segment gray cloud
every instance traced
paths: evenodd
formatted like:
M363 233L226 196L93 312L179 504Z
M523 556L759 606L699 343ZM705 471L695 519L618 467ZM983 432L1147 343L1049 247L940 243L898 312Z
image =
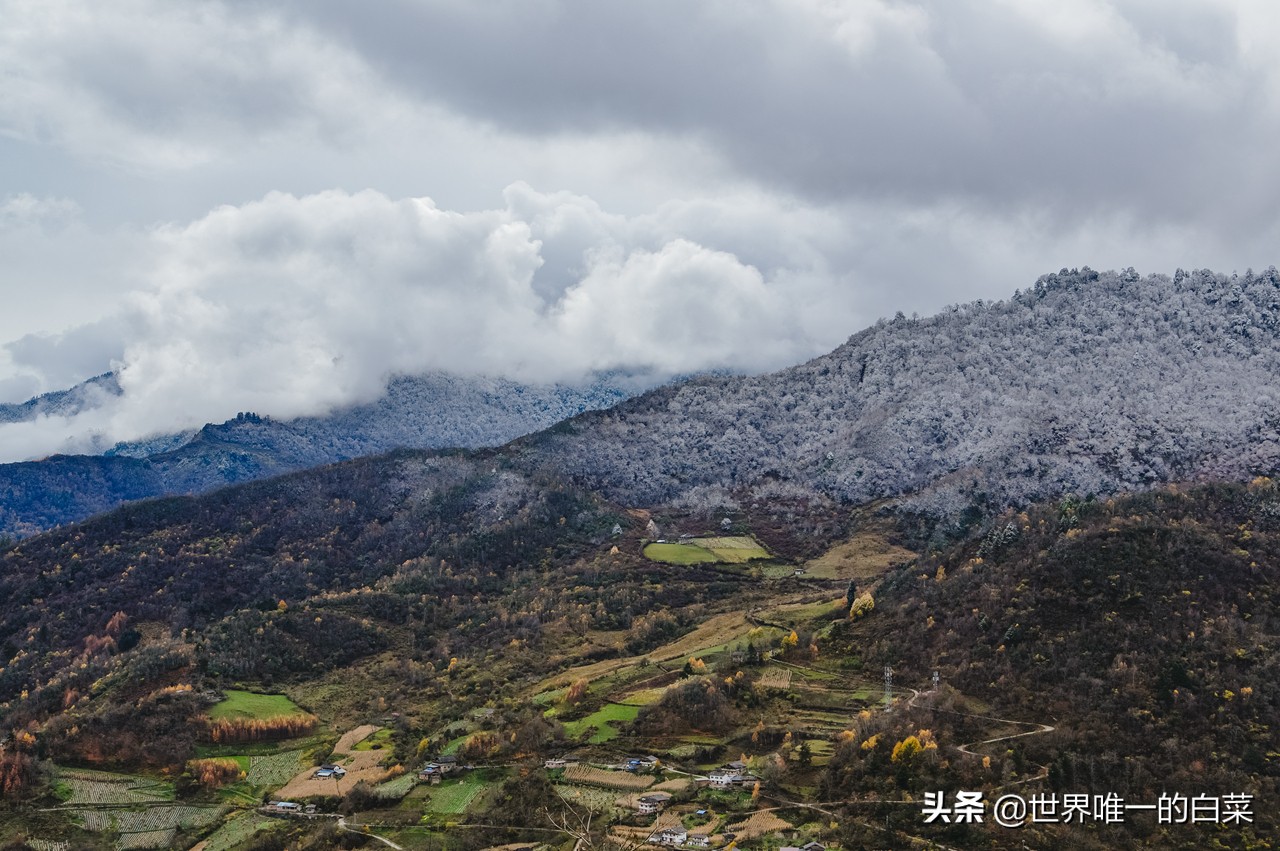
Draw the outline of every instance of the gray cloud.
M119 364L128 390L120 406L88 420L0 432L0 455L11 457L169 428L250 408L285 416L370 397L388 373L435 367L539 379L621 364L663 373L700 368L767 369L831 346L881 314L935 310L949 302L1001 296L1060 266L1242 269L1276 263L1280 67L1272 61L1280 14L1270 2L903 0L602 3L391 1L358 9L329 0L301 3L131 0L113 5L0 0L0 17L23 24L0 30L0 210L1 293L0 398L16 399Z
M640 4L539 2L483 5L399 0L353 18L339 2L296 5L298 19L323 28L358 52L401 90L436 101L479 120L529 133L595 132L621 127L704 138L750 178L814 199L875 197L925 203L941 198L962 198L1001 209L1026 205L1079 212L1123 207L1183 220L1206 202L1220 204L1221 187L1263 174L1272 185L1277 172L1265 134L1276 122L1276 76L1270 58L1249 40L1276 34L1276 13L1216 3L993 3L988 0L941 0L918 3L654 3ZM1265 196L1247 191L1246 204L1260 204Z

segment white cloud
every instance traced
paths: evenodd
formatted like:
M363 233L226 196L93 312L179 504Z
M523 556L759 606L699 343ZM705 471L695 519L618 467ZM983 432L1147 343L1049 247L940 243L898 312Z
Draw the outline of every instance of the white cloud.
M370 190L352 194L334 191L298 198L278 192L242 207L225 206L184 227L166 226L152 234L152 285L134 293L120 321L49 338L25 338L7 348L19 363L52 368L64 354L121 346L118 373L124 395L108 407L65 423L50 419L35 426L0 427L0 451L5 459L68 448L81 434L85 449L162 430L196 426L246 409L286 418L376 398L389 375L441 369L461 374L500 374L531 381L579 380L592 370L623 369L661 379L676 373L712 369L766 370L817 354L839 341L828 321L831 306L789 298L790 276L809 274L814 248L788 253L786 240L756 248L764 270L743 262L733 254L678 236L683 207L632 219L607 213L585 196L540 194L526 185L513 185L503 208L467 213L442 210L427 198L394 199ZM759 217L784 219L757 201Z

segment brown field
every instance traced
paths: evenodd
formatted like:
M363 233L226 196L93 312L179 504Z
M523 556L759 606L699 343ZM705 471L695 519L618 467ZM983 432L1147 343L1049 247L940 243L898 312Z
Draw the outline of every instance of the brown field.
M344 734L334 746L334 754L343 754L352 752L356 745L380 729L378 726L366 724L355 728Z
M761 837L773 832L790 828L794 825L777 816L772 812L756 812L744 821L729 826L725 829L737 835L738 840L746 840Z
M894 565L910 561L916 557L915 553L887 541L886 530L873 528L864 530L848 541L834 547L829 551L805 564L806 573L815 578L853 578L864 581L877 578Z
M770 668L763 673L758 682L760 686L768 688L787 689L791 685L792 673L790 670L777 668Z
M643 846L655 828L648 827L639 827L615 825L609 829L609 837L622 847Z
M535 693L568 685L579 679L593 680L635 665L645 658L653 662L683 661L689 656L705 648L712 647L732 641L748 632L752 628L743 612L727 612L710 617L691 632L672 642L647 654L620 659L608 660L577 667L547 679L534 688Z
M287 800L304 798L312 796L339 796L345 794L358 782L363 780L371 785L376 785L390 776L390 771L378 765L386 753L377 750L355 751L354 746L381 728L373 725L363 725L345 733L335 746L333 762L347 769L347 774L340 779L326 778L314 779L315 766L307 767L276 793L276 797Z
M635 775L627 772L594 768L583 765L575 765L565 769L564 779L568 782L599 786L616 789L633 790L646 789L654 783L653 777Z
M682 792L692 786L696 785L697 781L684 777L680 777L667 780L653 787L650 791L660 791L669 792L674 794Z

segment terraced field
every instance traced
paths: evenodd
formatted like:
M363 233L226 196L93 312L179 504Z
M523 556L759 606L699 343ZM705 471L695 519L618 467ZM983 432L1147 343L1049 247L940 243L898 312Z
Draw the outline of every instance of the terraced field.
M744 821L729 825L727 830L736 834L739 841L753 839L777 831L792 828L792 824L770 812L756 812Z
M470 805L485 791L493 785L477 773L473 773L456 781L446 781L439 785L430 789L426 811L443 815L459 815L465 813Z
M275 754L250 757L246 780L253 786L268 788L274 788L286 784L303 768L302 761L304 750L292 750Z
M202 842L193 847L190 851L230 851L239 846L259 831L284 824L281 821L267 818L253 812L243 812L226 820L221 827Z
M215 823L227 812L222 808L157 803L142 809L85 809L77 812L77 818L85 829L96 832L121 834L116 846L123 849L138 848L170 848L177 830L185 828L203 827Z
M616 792L604 789L560 784L553 787L563 800L577 806L584 806L596 812L611 813L617 807L618 796Z
M614 789L629 790L645 789L652 785L654 781L652 777L637 775L627 772L596 768L583 765L574 765L567 768L564 775L565 782L590 785Z
M410 772L376 786L374 792L380 797L397 800L404 797L418 782L417 776Z
M65 804L69 806L124 805L171 801L175 797L172 784L156 781L142 777L79 769L58 769L57 774L59 787L67 793Z

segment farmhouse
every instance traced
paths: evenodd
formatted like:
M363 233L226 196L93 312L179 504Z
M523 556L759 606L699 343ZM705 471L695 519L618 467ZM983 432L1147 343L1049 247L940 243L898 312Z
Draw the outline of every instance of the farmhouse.
M576 765L580 763L580 758L573 754L565 754L560 756L547 759L544 763L545 768L551 770L564 768L570 765Z
M712 788L725 789L735 785L745 785L752 784L757 780L756 776L746 771L746 763L735 761L709 772L708 776L709 784Z
M653 794L645 795L637 799L635 805L637 813L642 815L649 814L653 814L662 812L671 796L666 793L655 793Z
M710 834L703 832L688 833L686 844L690 846L709 847L711 839Z
M451 773L458 768L457 758L452 756L440 756L427 763L419 773L419 779L433 783L439 783L442 777Z
M347 773L346 769L341 766L334 764L323 764L314 772L313 777L319 779L329 778L340 779Z
M686 831L683 827L667 827L655 832L649 837L648 842L652 844L656 844L672 846L677 846L685 843L688 835Z

